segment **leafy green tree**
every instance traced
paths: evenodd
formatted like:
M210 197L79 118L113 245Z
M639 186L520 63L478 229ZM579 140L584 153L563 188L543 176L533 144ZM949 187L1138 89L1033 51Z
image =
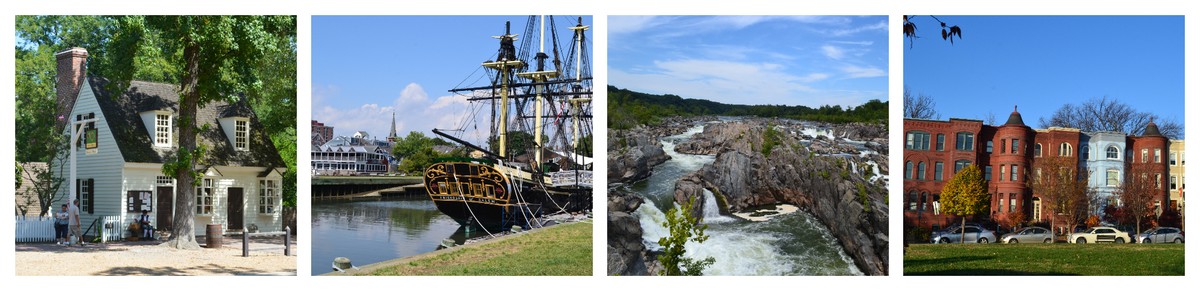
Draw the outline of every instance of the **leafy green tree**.
M980 170L976 165L972 164L962 169L949 181L943 186L940 202L941 211L962 217L962 224L959 225L965 225L966 217L988 212L990 204L990 196ZM965 227L962 227L963 234L960 238L960 244L965 238Z
M664 269L660 271L659 275L676 276L695 276L702 275L703 270L714 263L716 259L709 257L701 260L685 257L686 250L685 248L686 242L690 240L701 244L709 238L704 232L708 225L701 224L701 220L693 216L692 212L697 196L693 196L684 204L679 207L670 209L666 214L666 220L662 225L670 230L670 235L659 239L658 243L665 248L663 253L658 256L658 260L662 264Z
M195 170L205 151L204 147L197 144L197 132L202 129L196 123L197 108L216 100L236 101L240 96L252 98L263 96L273 75L270 65L274 57L295 50L296 19L292 16L207 16L127 16L115 17L116 27L107 43L112 70L106 73L112 80L109 90L119 91L128 88L130 81L134 79L139 55L157 43L163 52L172 52L165 61L180 68L177 75L180 84L179 121L179 149L169 161L165 161L162 171L166 175L175 177L179 185L197 185L199 172ZM171 239L163 244L180 249L199 249L195 239L193 213L195 197L194 187L177 187L176 201Z

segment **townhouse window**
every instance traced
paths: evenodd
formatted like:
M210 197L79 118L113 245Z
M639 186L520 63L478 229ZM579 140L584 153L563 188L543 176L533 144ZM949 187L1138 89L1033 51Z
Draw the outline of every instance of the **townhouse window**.
M999 168L999 181L1004 181L1005 174L1006 168L1003 164Z
M248 120L239 119L234 121L235 123L235 136L234 147L238 150L248 150L248 137L249 135Z
M939 151L944 151L945 138L945 134L937 134L936 139L936 150Z
M973 150L974 141L974 137L973 133L965 132L960 132L956 134L956 149L958 150L969 151Z
M955 169L954 173L956 174L962 169L971 164L970 163L970 162L966 160L959 160L955 162Z
M1177 176L1173 175L1171 175L1170 178L1170 189L1173 190L1177 190Z
M168 114L155 114L155 133L154 140L155 146L166 147L171 146L171 116Z
M1161 163L1161 148L1156 148L1154 152L1154 163Z
M1007 146L1006 147L1007 140L1001 139L1001 146L1000 144L1001 152L1002 154L1006 152Z
M1012 139L1011 145L1011 149L1010 153L1017 154L1019 151L1019 139Z
M1039 157L1043 156L1042 155L1042 148L1040 143L1034 145L1034 156Z
M1016 165L1011 165L1011 169L1010 176L1011 174L1010 181L1018 181L1018 166Z
M1089 146L1085 145L1081 145L1080 152L1080 157L1084 159L1088 158L1089 156Z
M1010 193L1009 199L1008 212L1014 212L1016 208L1016 202L1015 195L1014 193Z
M942 162L935 162L934 172L935 170L934 179L936 181L942 181L943 179L943 173L944 163Z
M264 214L271 214L277 211L279 200L279 182L275 180L269 180L265 179L263 180L259 180L259 213Z
M1148 161L1148 149L1142 149L1141 152L1141 162L1143 163L1147 163Z
M913 175L913 163L910 161L906 161L905 168L905 172L904 170L905 176L903 177L907 180L912 179Z
M1155 185L1155 189L1162 189L1162 183L1161 174L1155 174L1154 177Z
M195 195L196 197L196 210L195 214L202 215L211 215L213 212L213 202L214 198L213 179L202 179L201 185L197 186Z
M927 207L927 199L928 193L924 192L920 194L919 209L919 211L922 212L926 211Z
M1173 166L1177 165L1177 154L1179 153L1170 153L1169 158L1169 165Z
M992 166L985 166L984 175L985 177L985 181L991 181L992 177Z
M1069 143L1060 143L1059 152L1059 156L1066 157L1068 157L1072 155L1073 148L1072 147Z
M926 169L926 165L923 161L918 163L917 174L917 180L924 180L925 178Z
M1106 171L1106 186L1114 187L1118 185L1119 183L1119 172L1114 169L1110 169Z
M1118 160L1119 158L1120 150L1115 146L1111 146L1107 148L1106 153L1106 158L1112 160Z
M998 212L1003 212L1004 210L1004 206L1006 203L1006 198L1002 198L1004 197L1000 198L997 204L997 208L996 208Z
M909 199L909 210L912 211L916 211L917 209L917 195L918 195L916 191L912 191L914 192L910 192Z
M906 135L906 149L915 150L929 150L930 134L925 132L914 131L910 132Z
M990 140L986 142L986 153L990 153L989 154L993 152L993 141L990 141Z

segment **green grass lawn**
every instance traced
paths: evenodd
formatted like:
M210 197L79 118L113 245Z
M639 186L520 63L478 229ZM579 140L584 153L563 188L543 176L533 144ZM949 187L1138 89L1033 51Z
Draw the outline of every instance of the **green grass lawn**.
M485 275L555 275L592 276L592 222L588 221L550 227L536 231L456 248L455 250L434 254L409 260L402 260L393 265L385 266L356 275Z
M955 244L937 245L929 244L909 245L904 256L904 275L1180 275L1184 275L1184 244L1090 244L1082 245L1058 243L1054 244L971 244L961 245Z

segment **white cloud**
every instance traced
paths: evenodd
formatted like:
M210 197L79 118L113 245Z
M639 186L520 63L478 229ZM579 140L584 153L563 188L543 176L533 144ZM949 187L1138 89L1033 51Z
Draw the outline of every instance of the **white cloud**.
M846 36L862 32L871 31L878 31L887 32L888 26L887 21L880 21L870 25L855 27L834 29L827 32L833 36Z
M846 74L848 78L859 78L882 77L887 76L887 72L881 69L874 67L862 67L854 65L847 65L841 68L842 72Z
M610 16L608 23L608 31L610 35L625 34L637 32L664 24L670 21L672 17L654 16Z
M410 83L403 89L398 100L397 104L413 104L422 103L428 100L428 96L423 88L418 84L414 83Z
M827 57L831 59L838 60L842 59L845 55L845 50L835 46L829 45L825 45L821 47L822 51L825 55Z
M831 43L848 45L869 46L874 44L874 41L851 41L837 40L833 40L835 41L830 41Z

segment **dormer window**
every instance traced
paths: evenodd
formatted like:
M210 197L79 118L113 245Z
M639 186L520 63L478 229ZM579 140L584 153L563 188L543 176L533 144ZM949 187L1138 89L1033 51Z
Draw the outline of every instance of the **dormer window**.
M154 142L155 146L166 147L171 147L172 134L171 115L159 113L155 115L154 138Z
M248 120L242 119L236 119L234 129L234 145L235 149L240 150L249 150L248 143L249 132Z
M228 141L228 145L232 147L234 151L248 151L250 148L250 118L241 116L233 116L219 119L218 121L223 132Z

